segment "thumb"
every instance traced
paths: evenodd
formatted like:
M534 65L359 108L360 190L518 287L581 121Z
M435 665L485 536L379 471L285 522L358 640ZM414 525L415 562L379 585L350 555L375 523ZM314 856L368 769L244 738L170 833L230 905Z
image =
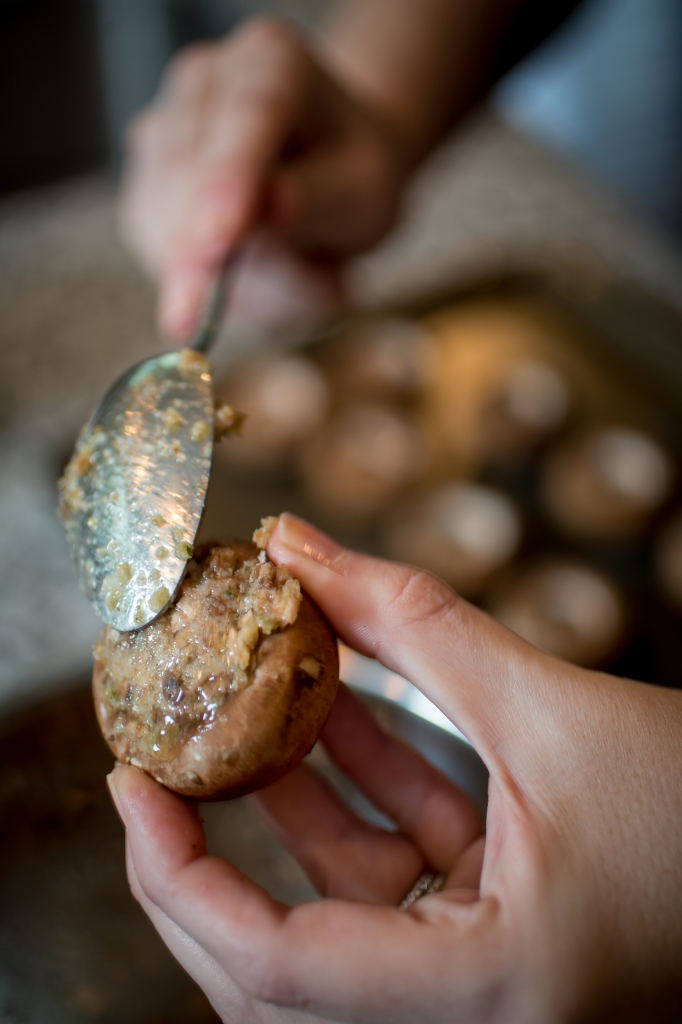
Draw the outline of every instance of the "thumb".
M409 679L468 737L491 770L510 765L526 752L538 768L543 762L541 748L556 735L556 721L572 688L579 685L583 671L548 656L455 594L448 586L424 571L349 551L295 516L286 513L281 516L268 544L268 553L275 563L285 563L321 608L342 639L354 649L380 661L384 666Z

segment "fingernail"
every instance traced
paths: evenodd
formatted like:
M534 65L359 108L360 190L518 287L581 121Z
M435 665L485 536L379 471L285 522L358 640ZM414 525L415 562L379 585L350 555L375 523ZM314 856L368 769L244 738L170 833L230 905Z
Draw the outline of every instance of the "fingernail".
M107 783L114 806L124 828L127 828L125 817L122 808L116 784L116 770L106 776Z
M344 552L344 548L325 534L319 531L303 520L289 513L283 513L278 519L278 535L281 542L290 549L298 554L316 561L326 566L332 566L341 556Z

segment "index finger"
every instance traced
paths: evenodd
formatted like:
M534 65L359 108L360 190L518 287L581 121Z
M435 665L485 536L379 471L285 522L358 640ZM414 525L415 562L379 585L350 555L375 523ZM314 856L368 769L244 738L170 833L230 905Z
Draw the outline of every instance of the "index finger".
M285 140L304 113L306 88L312 69L312 63L295 36L287 27L273 19L259 19L248 24L229 37L214 57L214 84L205 117L206 129L196 156L196 180L194 206L188 214L186 230L179 240L184 260L190 259L194 247L218 259L243 238L260 214L270 176Z
M297 517L284 513L270 538L267 552L275 563L285 563L323 610L342 639L358 651L377 658L385 666L411 681L465 733L495 776L511 792L515 789L510 769L523 767L524 778L545 787L548 766L555 757L559 738L567 734L564 723L572 720L582 691L592 684L593 675L545 654L461 598L436 577L417 569L347 550Z
M210 57L211 88L203 95L202 112L189 119L193 142L184 158L184 175L190 179L184 204L162 259L159 316L165 332L172 336L185 337L194 327L207 286L228 253L241 243L260 218L267 205L271 176L285 142L301 118L312 64L293 34L284 26L268 18L249 23L217 47ZM188 99L173 100L171 95L170 109L165 113L166 133L173 134L172 121L189 121L177 115ZM190 99L197 96L198 87L189 87ZM201 129L192 127L192 120L201 122Z

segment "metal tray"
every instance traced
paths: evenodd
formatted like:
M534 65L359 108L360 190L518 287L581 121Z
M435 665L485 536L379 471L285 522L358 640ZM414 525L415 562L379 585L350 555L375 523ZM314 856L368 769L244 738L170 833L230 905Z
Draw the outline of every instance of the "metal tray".
M89 686L85 681L71 692L40 704L3 725L0 735L0 980L0 1023L5 1024L123 1024L212 1024L219 1020L201 992L174 960L130 894L125 876L123 833L106 789L105 776L114 765L95 720ZM242 800L202 806L211 851L227 857L279 899L291 904L316 897L299 865L276 842ZM419 717L377 697L367 697L382 724L413 744L484 807L487 787L486 770L470 746ZM310 759L361 813L372 816L368 805L316 748Z

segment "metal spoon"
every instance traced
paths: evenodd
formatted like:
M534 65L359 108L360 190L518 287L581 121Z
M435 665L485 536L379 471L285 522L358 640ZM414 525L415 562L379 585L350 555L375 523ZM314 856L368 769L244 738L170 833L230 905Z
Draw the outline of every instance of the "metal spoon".
M168 607L178 590L192 552L204 506L211 467L214 439L214 403L210 364L204 355L215 338L235 265L235 256L227 260L209 297L191 348L150 357L129 370L114 383L79 436L76 449L60 483L60 508L81 585L98 615L108 624L123 632L145 627Z

